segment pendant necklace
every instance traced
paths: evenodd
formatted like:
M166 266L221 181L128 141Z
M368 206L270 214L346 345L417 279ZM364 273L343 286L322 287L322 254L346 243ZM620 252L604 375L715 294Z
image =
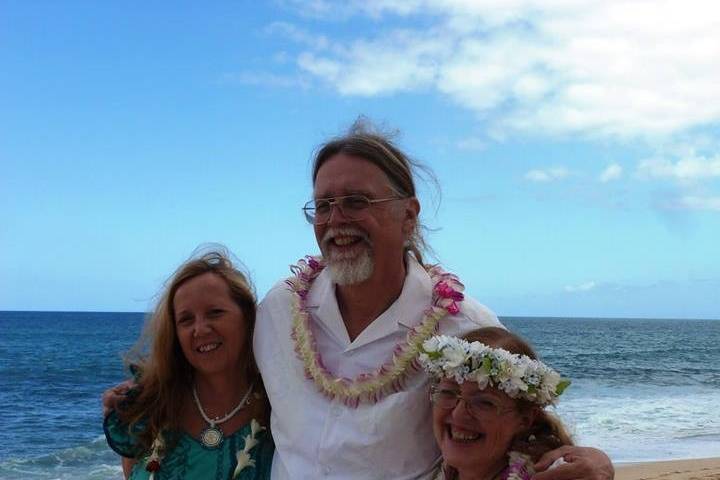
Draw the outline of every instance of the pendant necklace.
M253 389L254 382L249 388L236 407L228 413L221 417L209 418L201 405L195 385L192 390L194 400L199 412L204 420L209 425L200 433L200 440L203 446L210 448L216 448L221 444L224 438L222 430L218 426L231 418L249 403L249 397Z

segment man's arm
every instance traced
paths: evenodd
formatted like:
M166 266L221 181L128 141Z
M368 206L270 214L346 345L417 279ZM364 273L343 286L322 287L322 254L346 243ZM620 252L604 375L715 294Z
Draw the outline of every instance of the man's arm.
M535 469L539 472L534 476L534 480L614 480L614 468L608 456L603 452L595 448L574 446L564 446L546 453L535 465ZM546 469L559 458L563 458L565 463L549 470Z
M122 459L122 467L124 476L126 480L129 478L132 471L132 469L137 462L137 460L135 459L125 457L121 457Z

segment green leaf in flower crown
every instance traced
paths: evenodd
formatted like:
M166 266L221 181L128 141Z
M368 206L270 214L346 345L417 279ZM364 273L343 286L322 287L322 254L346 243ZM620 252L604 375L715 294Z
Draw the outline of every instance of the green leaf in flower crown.
M489 357L485 357L482 362L482 367L485 372L489 374L491 372L492 368L492 361Z
M565 390L571 383L571 381L567 379L562 379L558 384L556 388L555 392L557 396L561 395Z
M442 353L439 351L433 351L429 352L425 352L431 360L437 360L441 358L442 358Z
M531 395L535 394L537 392L537 388L535 385L529 384L528 383L527 393Z

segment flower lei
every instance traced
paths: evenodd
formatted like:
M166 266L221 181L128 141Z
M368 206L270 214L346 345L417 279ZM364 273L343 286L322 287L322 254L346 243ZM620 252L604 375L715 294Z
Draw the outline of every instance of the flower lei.
M285 281L294 293L293 306L292 337L295 343L295 350L298 357L303 363L306 375L313 380L320 392L332 399L340 399L345 405L355 408L361 403L375 404L383 398L404 388L405 382L409 374L422 368L417 359L424 342L437 331L439 321L448 314L454 315L460 312L460 303L464 298L462 292L464 287L455 275L445 272L437 265L426 269L432 280L433 290L432 304L426 309L421 323L409 331L405 340L394 347L392 360L383 364L371 374L362 374L353 379L335 377L324 367L311 326L311 316L307 309L306 299L313 282L325 267L321 257L307 256L290 268L294 276Z
M501 480L531 480L535 472L533 466L532 459L527 455L516 451L512 451L508 453L509 458L509 462L508 466L501 475Z
M237 464L231 479L237 478L244 469L248 467L255 467L255 461L250 455L250 450L260 443L256 436L266 428L260 425L258 421L253 418L250 423L251 432L244 437L244 447L236 452L236 456ZM165 448L164 440L161 433L154 440L151 447L151 454L147 457L145 467L146 471L150 472L149 480L154 480L156 472L160 471L161 463Z
M232 478L235 479L240 475L241 471L248 467L255 467L255 460L251 458L249 451L257 445L259 441L256 437L257 434L265 429L265 427L261 426L256 419L252 419L250 424L251 428L250 434L246 435L244 439L244 445L243 449L236 452L237 465L234 471Z
M158 432L158 436L153 441L151 448L151 452L146 461L145 469L150 473L149 480L154 480L155 472L160 471L160 465L165 448L164 440L162 434Z
M556 399L570 385L570 381L561 377L557 372L539 361L523 355L515 354L500 348L492 348L478 341L469 342L461 338L439 335L431 338L423 343L419 361L428 373L436 378L450 378L459 383L466 381L478 382L478 388L482 390L488 386L493 386L503 391L511 398L520 398L544 406L555 403Z
M516 451L510 451L508 454L508 465L496 478L499 480L531 480L535 472L531 457L523 453ZM442 464L433 480L449 480L446 476L444 466Z

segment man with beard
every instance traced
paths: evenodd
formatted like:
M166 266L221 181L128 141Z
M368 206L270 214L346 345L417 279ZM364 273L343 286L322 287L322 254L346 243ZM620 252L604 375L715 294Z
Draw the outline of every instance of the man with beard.
M429 268L422 263L423 242L418 221L419 208L412 171L416 165L387 139L357 128L348 135L331 141L320 148L313 165L313 199L304 206L305 215L313 227L323 258L306 258L294 268L295 277L276 285L260 304L254 340L254 351L272 407L271 429L276 445L272 479L332 478L337 479L430 479L438 465L439 453L433 438L427 376L417 370L416 358L424 340L437 332L455 336L480 327L500 325L496 316L484 306L462 295L462 283L437 267ZM565 446L541 461L543 468L564 455L568 464L538 475L537 479L612 479L614 470L606 455L595 449ZM461 441L473 442L482 432L452 432Z

